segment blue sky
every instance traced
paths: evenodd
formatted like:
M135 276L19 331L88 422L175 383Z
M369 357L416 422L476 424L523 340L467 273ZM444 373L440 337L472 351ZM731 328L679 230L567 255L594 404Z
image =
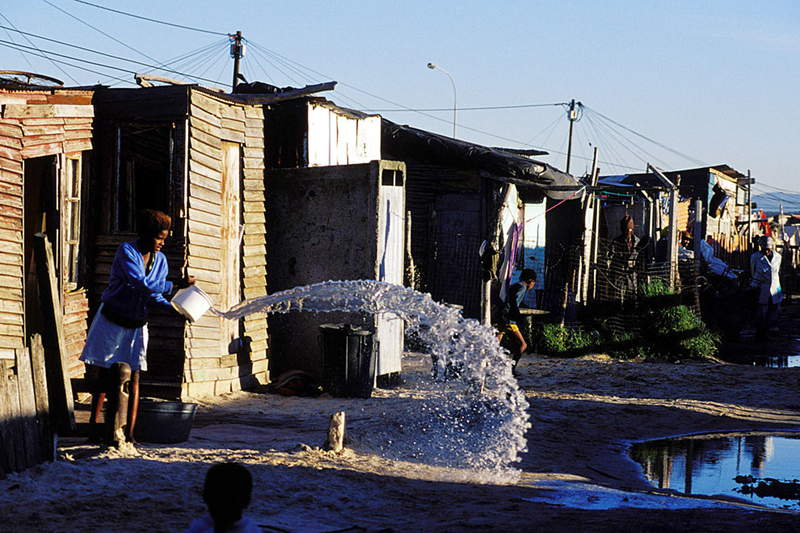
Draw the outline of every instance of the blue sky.
M598 147L602 174L643 172L648 162L668 171L724 163L757 179L754 192L800 191L797 168L800 139L798 89L800 85L800 1L581 1L359 1L227 1L3 0L0 7L0 69L32 71L62 79L68 85L102 83L120 87L133 86L132 71L151 72L228 88L233 69L225 34L240 30L249 45L241 68L245 76L281 86L298 86L332 80L340 84L324 96L343 106L379 113L390 120L446 135L453 135L454 87L445 73L425 67L431 61L452 75L457 91L457 137L483 145L540 148L552 154L540 158L565 170L569 123L564 104L574 99L585 106L574 126L571 173L580 175L589 169L593 147ZM168 63L175 73L98 55L17 33L14 29L147 64ZM32 46L79 59L50 58L80 64L93 73L37 57L38 52L20 46ZM208 31L191 31L118 14L88 4L95 4L148 18Z

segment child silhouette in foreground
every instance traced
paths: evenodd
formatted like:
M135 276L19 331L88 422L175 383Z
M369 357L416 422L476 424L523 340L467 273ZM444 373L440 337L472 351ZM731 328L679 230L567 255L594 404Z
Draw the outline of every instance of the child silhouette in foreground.
M203 499L207 506L209 513L192 522L186 533L260 533L261 529L250 519L241 515L250 502L252 487L252 476L244 465L237 463L219 463L210 467L206 475L203 492Z

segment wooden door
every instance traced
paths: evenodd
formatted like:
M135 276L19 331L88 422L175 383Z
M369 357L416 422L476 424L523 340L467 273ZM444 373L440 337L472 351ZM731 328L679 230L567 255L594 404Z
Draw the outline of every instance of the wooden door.
M242 292L241 287L241 240L243 232L241 221L241 201L240 196L241 186L241 149L238 143L222 142L222 196L221 215L222 219L220 256L222 271L219 306L221 310L227 310L240 301ZM221 320L221 343L222 353L235 353L238 345L234 340L240 337L239 321Z

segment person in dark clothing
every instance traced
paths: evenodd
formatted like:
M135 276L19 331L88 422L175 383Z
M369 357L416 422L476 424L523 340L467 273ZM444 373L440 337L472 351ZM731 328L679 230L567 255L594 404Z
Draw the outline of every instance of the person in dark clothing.
M620 219L620 234L611 241L608 252L609 274L618 299L622 302L630 298L635 294L637 282L636 277L636 269L641 251L639 237L635 235L633 218L627 214Z
M507 333L516 341L518 347L513 354L513 370L526 350L528 346L519 328L519 323L524 319L519 308L527 292L533 288L537 278L536 270L530 269L523 269L519 281L510 285L500 312L496 318L495 325L498 332L498 340L502 340L503 336Z
M209 468L206 475L202 496L207 506L208 513L192 522L185 533L260 533L261 529L254 521L243 515L243 511L250 504L253 485L252 475L244 465L239 463L217 463Z

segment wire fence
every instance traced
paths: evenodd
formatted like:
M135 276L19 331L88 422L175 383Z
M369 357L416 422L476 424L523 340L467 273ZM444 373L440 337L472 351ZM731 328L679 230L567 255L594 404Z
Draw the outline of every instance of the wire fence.
M552 311L555 320L563 320L564 325L573 328L586 326L589 321L596 321L600 316L605 328L615 333L635 333L641 330L642 306L652 291L646 291L647 287L657 284L672 288L674 295L671 299L674 305L685 305L696 317L701 318L699 284L702 280L699 261L681 260L676 263L651 261L646 253L634 251L622 254L616 251L610 241L600 241L595 261L590 263L587 270L582 267L584 250L582 245L572 246L568 252L568 260L560 268L560 277L551 272L548 278L550 285L542 306ZM557 285L559 277L562 281L561 286Z

